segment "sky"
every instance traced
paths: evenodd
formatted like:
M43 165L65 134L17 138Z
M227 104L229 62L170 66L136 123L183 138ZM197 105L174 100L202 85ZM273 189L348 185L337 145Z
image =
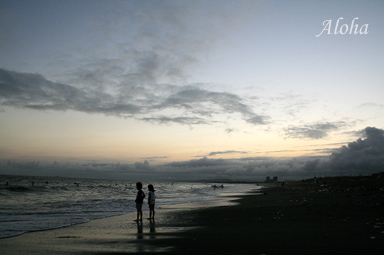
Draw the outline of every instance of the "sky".
M180 180L224 179L253 181L276 175L280 178L306 178L315 176L368 174L384 170L384 102L384 30L384 1L270 1L244 0L198 1L51 0L1 0L0 5L0 174L67 176L93 178Z

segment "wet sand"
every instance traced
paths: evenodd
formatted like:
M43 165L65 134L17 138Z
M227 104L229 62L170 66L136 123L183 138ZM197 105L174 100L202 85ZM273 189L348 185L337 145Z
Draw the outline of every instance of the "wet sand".
M177 247L179 253L184 250L189 254L263 254L271 255L288 254L384 254L384 181L371 178L328 178L315 185L313 181L307 182L291 182L285 187L277 187L273 184L261 191L266 194L255 196L242 196L239 206L207 209L199 212L196 218L196 224L205 228L187 232L183 236L182 242L178 242Z
M320 178L318 185L312 181L304 182L290 182L285 186L269 184L262 189L243 196L234 195L237 204L223 200L214 207L208 207L202 203L198 206L184 205L156 210L156 221L145 220L140 224L134 223L135 213L92 221L87 223L60 229L30 233L15 237L0 240L0 254L132 254L151 253L176 254L301 254L384 254L384 187L383 178L379 179L371 177L353 178Z
M94 220L87 223L57 229L27 233L19 236L2 239L0 239L0 255L6 255L10 254L14 255L25 254L31 255L38 254L42 255L47 254L118 254L163 253L168 253L174 250L176 242L182 237L181 233L186 231L195 227L194 220L194 210L215 206L220 207L226 205L234 206L236 203L229 201L232 199L224 196L216 199L196 203L165 206L161 209L156 208L156 218L154 222L147 219L149 212L147 211L143 212L143 221L139 223L135 221L136 217L136 212L123 215ZM162 240L169 240L163 244L158 245L155 241L160 241Z

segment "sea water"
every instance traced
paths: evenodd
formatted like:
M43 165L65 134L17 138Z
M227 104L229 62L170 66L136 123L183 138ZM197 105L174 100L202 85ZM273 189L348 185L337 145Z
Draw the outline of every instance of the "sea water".
M135 182L131 181L121 180L79 179L56 177L7 176L0 176L0 238L4 238L18 235L28 232L58 228L86 222L95 219L124 214L135 211L135 198L137 193ZM249 191L256 186L252 184L224 184L224 188L213 188L214 185L218 186L222 184L214 183L180 182L150 182L155 186L156 202L156 208L168 205L203 201L227 193L236 193ZM147 194L147 183L143 182L143 191ZM148 205L144 202L142 210L148 210Z

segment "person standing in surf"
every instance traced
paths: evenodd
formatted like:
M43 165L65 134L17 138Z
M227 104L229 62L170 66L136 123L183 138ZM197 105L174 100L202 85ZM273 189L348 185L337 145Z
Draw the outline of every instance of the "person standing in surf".
M148 185L148 191L149 189L148 196L149 212L149 217L150 221L152 219L154 220L155 212L154 208L155 206L155 192L154 188L152 184Z
M143 201L145 197L145 195L143 191L142 190L142 184L141 182L137 182L136 185L137 190L138 190L135 202L136 202L137 215L137 219L134 221L142 221L142 209Z

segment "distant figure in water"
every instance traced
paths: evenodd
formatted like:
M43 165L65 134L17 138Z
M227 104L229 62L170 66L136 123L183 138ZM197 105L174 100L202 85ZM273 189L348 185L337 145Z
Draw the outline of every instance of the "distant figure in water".
M149 186L148 184L148 191L149 189L148 196L148 202L150 211L149 213L149 217L150 221L152 218L154 221L155 211L154 209L155 205L155 192L154 187L151 183Z
M78 187L79 187L79 183L75 182L73 183Z
M32 186L35 186L35 182L33 180L32 182Z
M142 221L142 209L143 201L145 197L145 195L143 191L142 190L142 184L141 182L137 182L136 185L137 190L138 190L135 202L136 202L137 215L137 219L134 221Z

